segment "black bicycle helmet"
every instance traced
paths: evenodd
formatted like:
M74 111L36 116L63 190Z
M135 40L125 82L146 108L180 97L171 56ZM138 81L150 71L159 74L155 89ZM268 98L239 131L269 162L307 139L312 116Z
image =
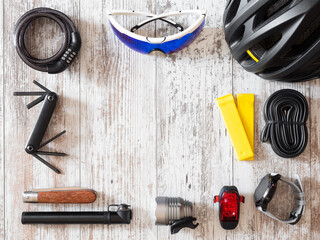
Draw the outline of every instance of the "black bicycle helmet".
M291 82L308 80L320 77L320 0L227 0L227 4L224 15L224 24L226 40L233 56L246 71L252 72L265 79L287 81Z

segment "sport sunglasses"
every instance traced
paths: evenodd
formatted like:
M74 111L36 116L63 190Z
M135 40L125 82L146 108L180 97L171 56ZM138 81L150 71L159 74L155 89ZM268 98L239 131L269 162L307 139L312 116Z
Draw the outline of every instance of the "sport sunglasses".
M166 13L158 15L130 10L116 10L114 11L110 11L108 14L109 21L112 28L117 37L126 45L132 49L139 52L144 54L148 54L153 51L160 51L166 54L172 53L180 50L188 45L198 36L204 25L206 15L206 11L195 10L175 11L177 12ZM180 32L171 36L154 38L152 37L147 37L136 34L133 32L141 27L155 20L159 20L164 21L180 30ZM123 15L144 16L148 18L137 25L131 28L131 32L123 27L113 17L117 15ZM169 17L179 16L184 14L195 15L199 15L199 17L194 24L184 30L182 26L178 24L171 20L167 19Z

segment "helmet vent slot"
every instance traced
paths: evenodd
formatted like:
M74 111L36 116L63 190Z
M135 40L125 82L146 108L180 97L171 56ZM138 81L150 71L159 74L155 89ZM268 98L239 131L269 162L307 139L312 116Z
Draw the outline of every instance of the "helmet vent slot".
M313 22L307 30L303 33L301 35L295 43L291 48L289 52L283 57L288 58L295 58L299 56L308 51L316 42L320 41L320 17L315 21Z
M242 0L234 0L231 4L228 12L226 18L226 23L224 24L227 24L231 22L236 15L238 11L239 5L240 7L240 1Z
M296 43L296 45L300 45L304 43L311 35L319 29L320 23L320 19L317 19L316 21L311 24L310 25L310 26L301 36Z
M274 46L281 40L282 36L282 34L281 33L277 33L265 39L259 43L266 51L269 50Z
M250 48L250 51L254 53L254 55L261 59L262 56L269 50L273 47L281 40L282 36L282 34L281 33L277 33L273 35L267 38L266 38L257 44Z
M243 25L237 29L233 34L230 40L230 44L229 42L230 47L232 47L241 41L243 37L243 35L245 31L245 26Z
M290 6L290 4L295 0L269 0L264 7L261 8L256 14L253 25L253 29L257 29L265 25L287 10Z
M274 3L268 8L266 14L267 12L267 18L271 17L274 14L278 12L292 2L292 0L276 0L278 1L273 1Z

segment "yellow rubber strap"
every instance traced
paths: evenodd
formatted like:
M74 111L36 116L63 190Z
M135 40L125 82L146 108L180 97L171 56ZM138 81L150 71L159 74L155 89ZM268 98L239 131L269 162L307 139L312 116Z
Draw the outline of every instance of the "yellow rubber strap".
M237 97L237 108L245 130L252 149L254 150L254 94L238 94ZM254 157L246 159L247 160L254 160Z
M259 60L248 48L247 52L250 57L257 62L259 62Z
M238 111L232 93L223 97L216 99L221 111L227 128L235 150L237 156L240 161L249 159L254 157L254 153L248 138L244 127Z

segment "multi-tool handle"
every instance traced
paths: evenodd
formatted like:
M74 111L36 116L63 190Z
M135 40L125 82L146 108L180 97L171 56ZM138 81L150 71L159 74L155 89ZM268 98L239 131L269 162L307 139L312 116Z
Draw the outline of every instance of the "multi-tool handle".
M44 97L44 101L43 105L33 129L32 133L30 135L25 149L27 153L31 154L34 153L40 148L42 140L44 136L52 116L56 106L58 99L58 98L57 94L53 92L48 92Z
M51 91L39 83L35 81L32 82L44 91L42 92L14 92L14 96L40 96L28 104L27 103L27 108L29 109L43 101L44 101L43 105L37 120L27 142L25 149L26 152L31 155L54 171L60 175L60 171L41 157L38 155L64 156L66 156L66 153L43 151L38 151L43 147L54 140L59 137L67 131L63 131L45 142L41 144L46 131L52 116L58 100L58 95L54 92Z

